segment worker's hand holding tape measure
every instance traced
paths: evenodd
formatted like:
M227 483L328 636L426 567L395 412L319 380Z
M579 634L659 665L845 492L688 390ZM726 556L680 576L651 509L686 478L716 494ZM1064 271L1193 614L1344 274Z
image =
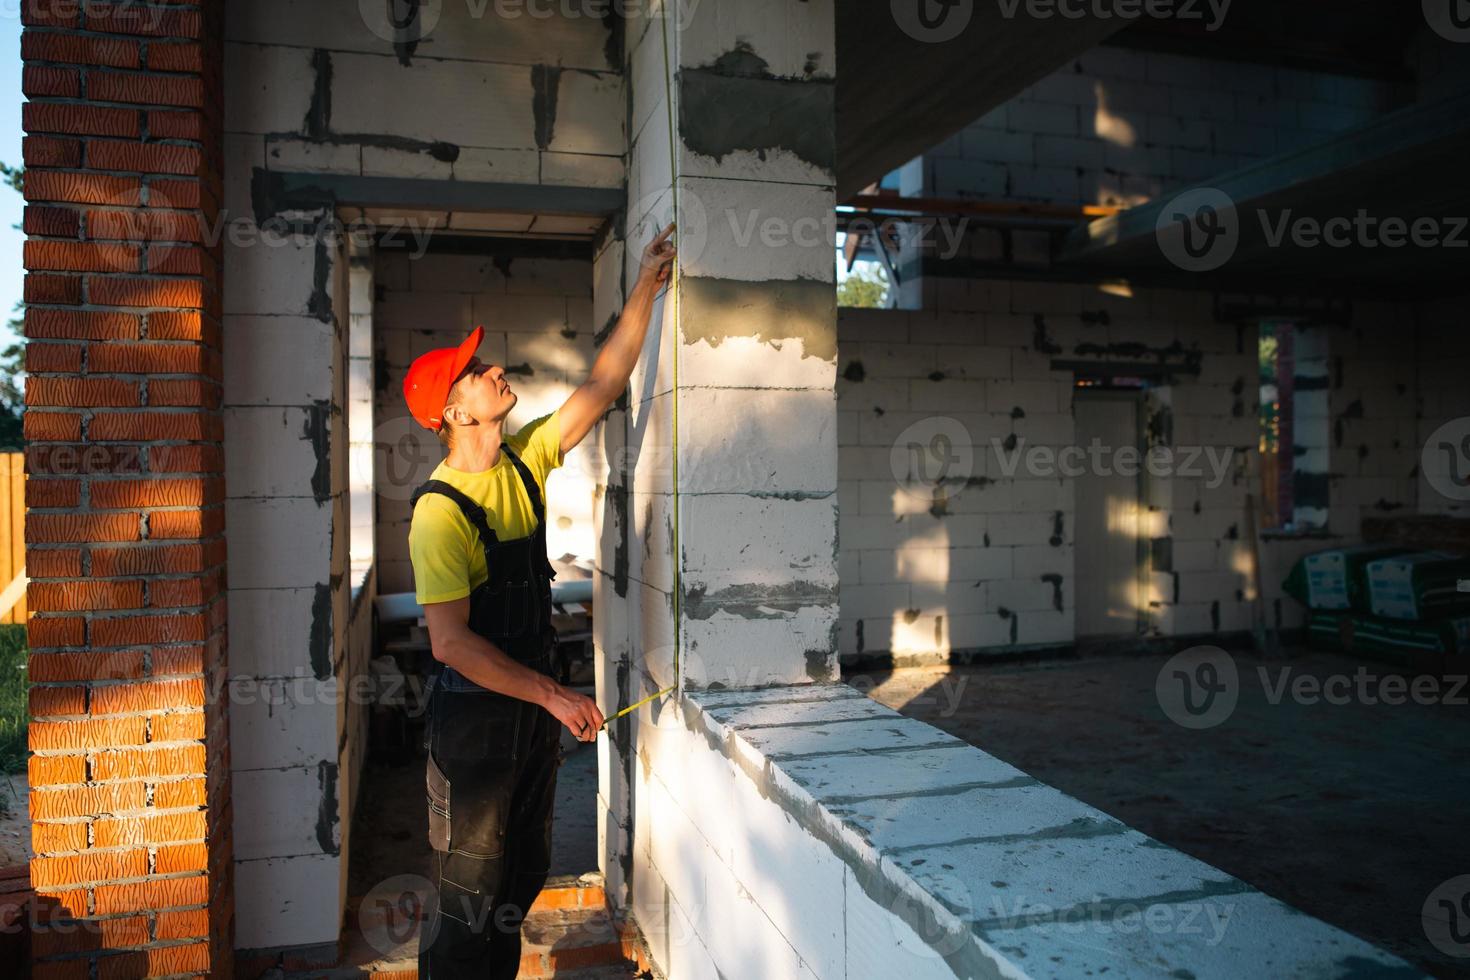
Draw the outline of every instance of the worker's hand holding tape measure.
M563 724L579 740L585 742L594 741L605 720L602 713L593 699L562 686L551 694L545 705L546 709Z

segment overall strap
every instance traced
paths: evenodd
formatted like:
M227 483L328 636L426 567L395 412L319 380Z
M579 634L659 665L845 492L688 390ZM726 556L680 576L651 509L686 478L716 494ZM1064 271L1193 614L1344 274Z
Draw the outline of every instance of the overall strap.
M436 480L429 480L414 491L410 503L412 508L425 493L437 493L448 497L457 504L466 518L479 534L483 545L487 548L498 542L495 533L489 526L484 509L461 491L448 483Z
M533 532L533 536L539 534L541 541L536 558L548 582L556 577L556 571L550 563L545 546L545 511L541 494L537 483L529 469L519 457L506 445L502 445L502 449L511 459L530 498L537 521L537 529Z
M508 456L517 470L523 485L532 503L535 516L539 525L545 525L545 513L542 499L538 485L529 469L519 457L508 446L503 444L501 448Z

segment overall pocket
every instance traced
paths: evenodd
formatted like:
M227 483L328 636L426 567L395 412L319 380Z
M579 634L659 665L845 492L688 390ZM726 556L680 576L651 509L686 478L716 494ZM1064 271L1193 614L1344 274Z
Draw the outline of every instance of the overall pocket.
M428 837L431 848L436 851L443 852L450 850L451 840L450 793L451 789L449 781L431 754L427 761L426 783L428 814Z
M516 759L519 746L520 717L524 702L497 692L445 692L440 694L430 721L430 755L448 772L453 773L457 763L469 762L488 768L511 767Z

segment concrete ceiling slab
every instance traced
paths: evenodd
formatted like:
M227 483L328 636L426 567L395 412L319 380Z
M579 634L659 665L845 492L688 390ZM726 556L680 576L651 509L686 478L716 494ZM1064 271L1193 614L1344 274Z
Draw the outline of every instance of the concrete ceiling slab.
M946 4L912 3L901 5L849 2L837 6L837 197L840 202L963 128L1127 25L1126 19L1096 17L1032 16L1026 3L976 3L966 0Z
M1470 187L1464 179L1464 161L1470 154L1470 93L1441 101L1402 109L1327 141L1229 173L1111 217L1100 219L1074 231L1060 253L1057 265L1089 274L1144 278L1187 278L1191 283L1229 287L1326 287L1349 293L1391 293L1462 284L1470 250ZM1196 255L1180 260L1179 246L1184 230L1174 216L1196 216L1203 201L1213 201L1230 230L1206 248L1206 225L1194 225ZM1418 221L1438 243L1391 245L1384 223L1391 218L1412 229ZM1331 223L1333 239L1311 244L1310 230Z

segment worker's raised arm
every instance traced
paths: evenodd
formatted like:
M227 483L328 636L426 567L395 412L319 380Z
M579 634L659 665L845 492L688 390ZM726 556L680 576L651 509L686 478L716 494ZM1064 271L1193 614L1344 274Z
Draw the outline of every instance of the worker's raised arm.
M593 700L564 687L545 675L514 660L490 641L473 632L469 627L470 599L465 597L457 600L423 604L433 657L479 686L542 706L583 741L593 741L603 722L603 716Z
M613 331L605 342L594 363L588 379L574 391L559 411L561 449L564 455L579 443L625 389L642 349L655 298L662 283L668 280L676 252L675 245L668 240L676 227L671 224L658 234L642 252L639 275Z

